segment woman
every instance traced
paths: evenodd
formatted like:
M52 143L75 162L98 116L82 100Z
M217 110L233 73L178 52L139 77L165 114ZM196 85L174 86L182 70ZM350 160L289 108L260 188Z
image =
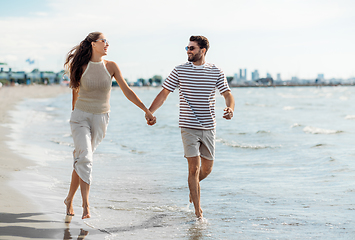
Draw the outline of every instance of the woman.
M66 212L68 216L73 216L74 212L72 202L79 185L81 190L83 212L82 219L90 218L89 203L89 193L91 181L91 173L93 158L93 153L105 136L106 131L109 119L109 114L110 108L109 101L112 83L112 77L114 77L126 97L146 113L146 118L148 122L155 122L155 118L136 95L129 87L123 77L116 63L112 61L103 60L103 56L107 55L108 42L103 34L99 32L92 32L77 46L74 47L68 54L64 65L70 77L70 83L69 85L72 89L72 112L70 121L71 129L75 147L73 154L74 158L74 165L69 192L64 202L66 206Z

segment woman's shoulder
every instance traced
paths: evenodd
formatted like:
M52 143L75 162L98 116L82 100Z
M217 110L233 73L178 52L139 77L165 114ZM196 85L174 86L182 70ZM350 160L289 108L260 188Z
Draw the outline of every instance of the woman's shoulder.
M107 69L113 69L111 70L115 69L119 69L118 66L114 61L104 60L105 65Z
M111 65L118 65L113 61L107 60L103 60L106 66Z
M120 69L119 69L117 64L113 61L105 60L103 60L106 68L110 74L111 76L115 76L119 71L120 73Z

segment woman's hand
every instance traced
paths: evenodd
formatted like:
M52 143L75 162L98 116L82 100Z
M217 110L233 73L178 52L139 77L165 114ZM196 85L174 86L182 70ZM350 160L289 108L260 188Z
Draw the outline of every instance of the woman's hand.
M156 122L156 116L155 118L149 110L148 111L145 115L146 121L147 119L147 124L151 126L155 124Z

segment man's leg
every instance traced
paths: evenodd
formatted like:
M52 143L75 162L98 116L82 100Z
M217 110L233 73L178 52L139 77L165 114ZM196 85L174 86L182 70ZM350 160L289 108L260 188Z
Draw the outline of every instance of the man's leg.
M198 188L192 186L196 186L196 183L194 183L196 169L197 160L198 162L201 158L201 165L199 168L198 175L199 182L206 178L211 172L213 167L213 160L209 160L202 157L200 158L198 157L194 157L190 158L187 158L189 163L189 176L190 200L191 203L194 203L194 206L196 206L193 200L193 198L191 192L190 181L193 189L195 192L195 188L198 189L198 203L200 206L200 184L198 184ZM198 158L198 160L196 159L194 158ZM198 209L202 207L197 208Z
M188 183L190 191L190 196L195 208L195 213L197 218L201 218L203 217L200 202L200 186L199 182L200 168L200 158L201 157L198 156L194 157L187 157L188 163L189 172L188 177Z
M211 173L213 166L214 161L213 160L209 160L203 157L201 157L201 164L199 176L199 181L202 181L204 179Z

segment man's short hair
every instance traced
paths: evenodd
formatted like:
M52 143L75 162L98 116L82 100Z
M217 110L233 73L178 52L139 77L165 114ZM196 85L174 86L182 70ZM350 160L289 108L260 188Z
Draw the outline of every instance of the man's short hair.
M191 41L197 42L198 45L201 49L204 48L206 49L205 55L206 54L209 48L209 42L207 38L203 36L191 36L190 38L190 42Z

